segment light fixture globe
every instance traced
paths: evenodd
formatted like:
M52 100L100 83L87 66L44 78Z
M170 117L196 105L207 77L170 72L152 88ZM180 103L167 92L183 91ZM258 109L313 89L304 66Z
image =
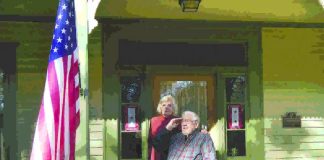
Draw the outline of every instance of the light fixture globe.
M201 1L202 0L179 0L179 4L181 7L183 12L197 12L199 5Z

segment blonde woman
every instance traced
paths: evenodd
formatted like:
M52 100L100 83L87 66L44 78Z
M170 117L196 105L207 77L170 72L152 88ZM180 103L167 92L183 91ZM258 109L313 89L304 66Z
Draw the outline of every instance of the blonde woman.
M168 150L167 148L161 149L156 147L163 145L162 146L168 147L168 143L170 142L166 142L166 144L154 144L154 139L159 132L163 129L167 127L165 126L171 121L182 120L180 119L175 116L177 108L177 106L175 100L171 95L167 95L167 96L162 97L159 102L157 108L158 115L152 118L151 118L150 122L149 139L148 138L149 144L149 149L148 147L149 155L149 160L163 160L167 159L168 154ZM180 122L178 123L173 123L175 124L173 128L172 127L172 132L177 133L181 131L177 124L180 124Z

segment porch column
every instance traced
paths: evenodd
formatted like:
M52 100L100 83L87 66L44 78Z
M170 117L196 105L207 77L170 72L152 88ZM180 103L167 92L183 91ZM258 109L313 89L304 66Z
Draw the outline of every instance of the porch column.
M75 0L76 16L77 35L79 54L80 68L81 88L80 92L81 94L79 99L80 103L80 124L77 130L76 141L76 148L75 159L82 160L89 160L89 133L88 128L89 124L88 115L89 110L88 95L88 53L87 49L88 39L87 6L87 0L80 0L76 1Z

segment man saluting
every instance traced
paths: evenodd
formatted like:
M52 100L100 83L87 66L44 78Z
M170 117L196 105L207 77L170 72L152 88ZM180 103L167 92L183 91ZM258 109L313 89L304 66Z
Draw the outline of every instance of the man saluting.
M168 160L216 160L216 154L213 142L209 134L203 133L198 129L199 124L200 120L196 113L190 111L186 111L182 113L181 128L181 132L176 134L171 134L172 129L176 127L179 123L179 119L174 120L169 122L165 129L163 130L157 135L156 140L163 143L164 142L169 141L169 146ZM160 148L163 149L163 146Z

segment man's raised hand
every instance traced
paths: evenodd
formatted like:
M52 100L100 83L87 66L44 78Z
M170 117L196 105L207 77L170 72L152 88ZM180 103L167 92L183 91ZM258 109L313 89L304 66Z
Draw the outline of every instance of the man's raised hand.
M173 118L173 120L172 118L168 124L167 123L166 129L170 131L177 127L181 122L182 120L182 118Z

